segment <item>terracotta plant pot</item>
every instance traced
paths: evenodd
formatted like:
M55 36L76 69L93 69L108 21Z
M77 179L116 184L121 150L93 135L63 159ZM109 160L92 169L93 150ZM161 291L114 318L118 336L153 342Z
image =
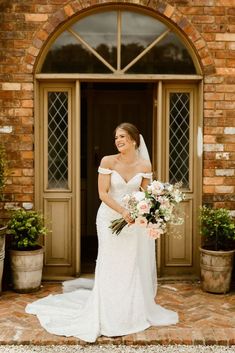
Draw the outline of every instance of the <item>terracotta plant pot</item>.
M16 292L23 293L27 293L37 291L40 287L42 275L43 261L43 248L29 251L10 250L10 254L11 268L12 276L13 288Z
M200 248L200 258L201 274L201 278L202 290L213 293L226 293L230 290L232 270L233 266L233 258L235 250L229 251L216 251L208 250Z

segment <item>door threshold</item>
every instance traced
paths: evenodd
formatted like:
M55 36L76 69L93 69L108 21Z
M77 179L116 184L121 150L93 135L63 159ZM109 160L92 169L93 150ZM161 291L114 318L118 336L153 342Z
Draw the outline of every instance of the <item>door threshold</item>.
M195 275L181 275L176 276L166 276L158 277L157 279L159 284L160 283L166 283L183 282L198 282L200 281L200 277Z
M94 273L82 273L77 276L44 276L42 277L42 281L47 282L62 282L68 280L74 280L82 277L83 278L94 278Z

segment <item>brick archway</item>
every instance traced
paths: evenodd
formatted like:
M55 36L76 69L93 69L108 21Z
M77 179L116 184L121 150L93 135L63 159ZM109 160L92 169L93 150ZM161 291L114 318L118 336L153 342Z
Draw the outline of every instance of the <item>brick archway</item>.
M45 21L40 30L36 32L31 45L28 50L24 61L27 63L27 72L34 72L36 69L37 63L41 53L49 38L58 28L59 26L80 13L90 9L102 6L122 4L125 5L132 5L138 8L148 9L153 11L161 17L166 19L181 31L190 44L197 58L203 74L211 74L215 72L214 62L206 43L202 36L197 30L187 19L181 12L174 7L157 0L119 0L118 2L115 0L87 0L86 2L80 1L72 0L48 18L45 18Z

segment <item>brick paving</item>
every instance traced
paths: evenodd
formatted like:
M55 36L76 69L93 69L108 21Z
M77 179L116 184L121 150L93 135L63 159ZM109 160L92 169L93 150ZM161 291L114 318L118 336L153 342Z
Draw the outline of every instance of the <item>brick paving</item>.
M159 284L157 299L159 304L178 312L180 317L180 321L177 325L165 327L152 327L142 332L125 336L113 338L100 337L95 344L124 344L128 345L137 344L141 345L154 344L171 345L175 344L198 345L235 345L235 289L225 295L218 295L203 292L200 288L200 283L178 283ZM12 291L3 292L0 298L0 344L23 344L46 345L79 344L83 345L88 343L73 337L68 338L47 333L40 325L36 317L32 315L28 315L24 311L26 304L49 294L61 293L61 284L44 282L42 287L38 292L29 294L18 294Z

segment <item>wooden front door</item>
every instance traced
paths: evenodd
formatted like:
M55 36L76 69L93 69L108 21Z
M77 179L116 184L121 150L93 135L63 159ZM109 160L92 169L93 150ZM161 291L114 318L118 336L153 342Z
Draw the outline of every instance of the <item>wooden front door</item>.
M43 275L44 279L61 279L70 277L74 275L76 271L76 249L79 245L76 240L76 223L78 220L76 213L77 178L80 178L75 174L76 168L77 143L76 135L78 131L75 115L74 106L74 84L66 83L47 83L41 85L40 89L39 110L39 118L36 124L37 137L35 141L36 153L35 157L36 181L37 208L43 211L46 219L47 225L50 231L44 240L45 251L44 258L44 268Z
M198 90L198 86L194 84L168 84L166 83L161 86L161 97L160 108L158 112L158 147L159 151L158 156L158 178L171 183L182 182L182 189L185 194L185 200L180 206L180 215L184 220L183 224L179 225L171 225L168 234L161 239L158 245L158 265L161 276L177 278L198 276L199 270L199 253L198 248L200 241L200 236L198 230L198 216L201 199L201 182L202 178L201 165L202 143L201 139L200 112L198 108L199 95Z

